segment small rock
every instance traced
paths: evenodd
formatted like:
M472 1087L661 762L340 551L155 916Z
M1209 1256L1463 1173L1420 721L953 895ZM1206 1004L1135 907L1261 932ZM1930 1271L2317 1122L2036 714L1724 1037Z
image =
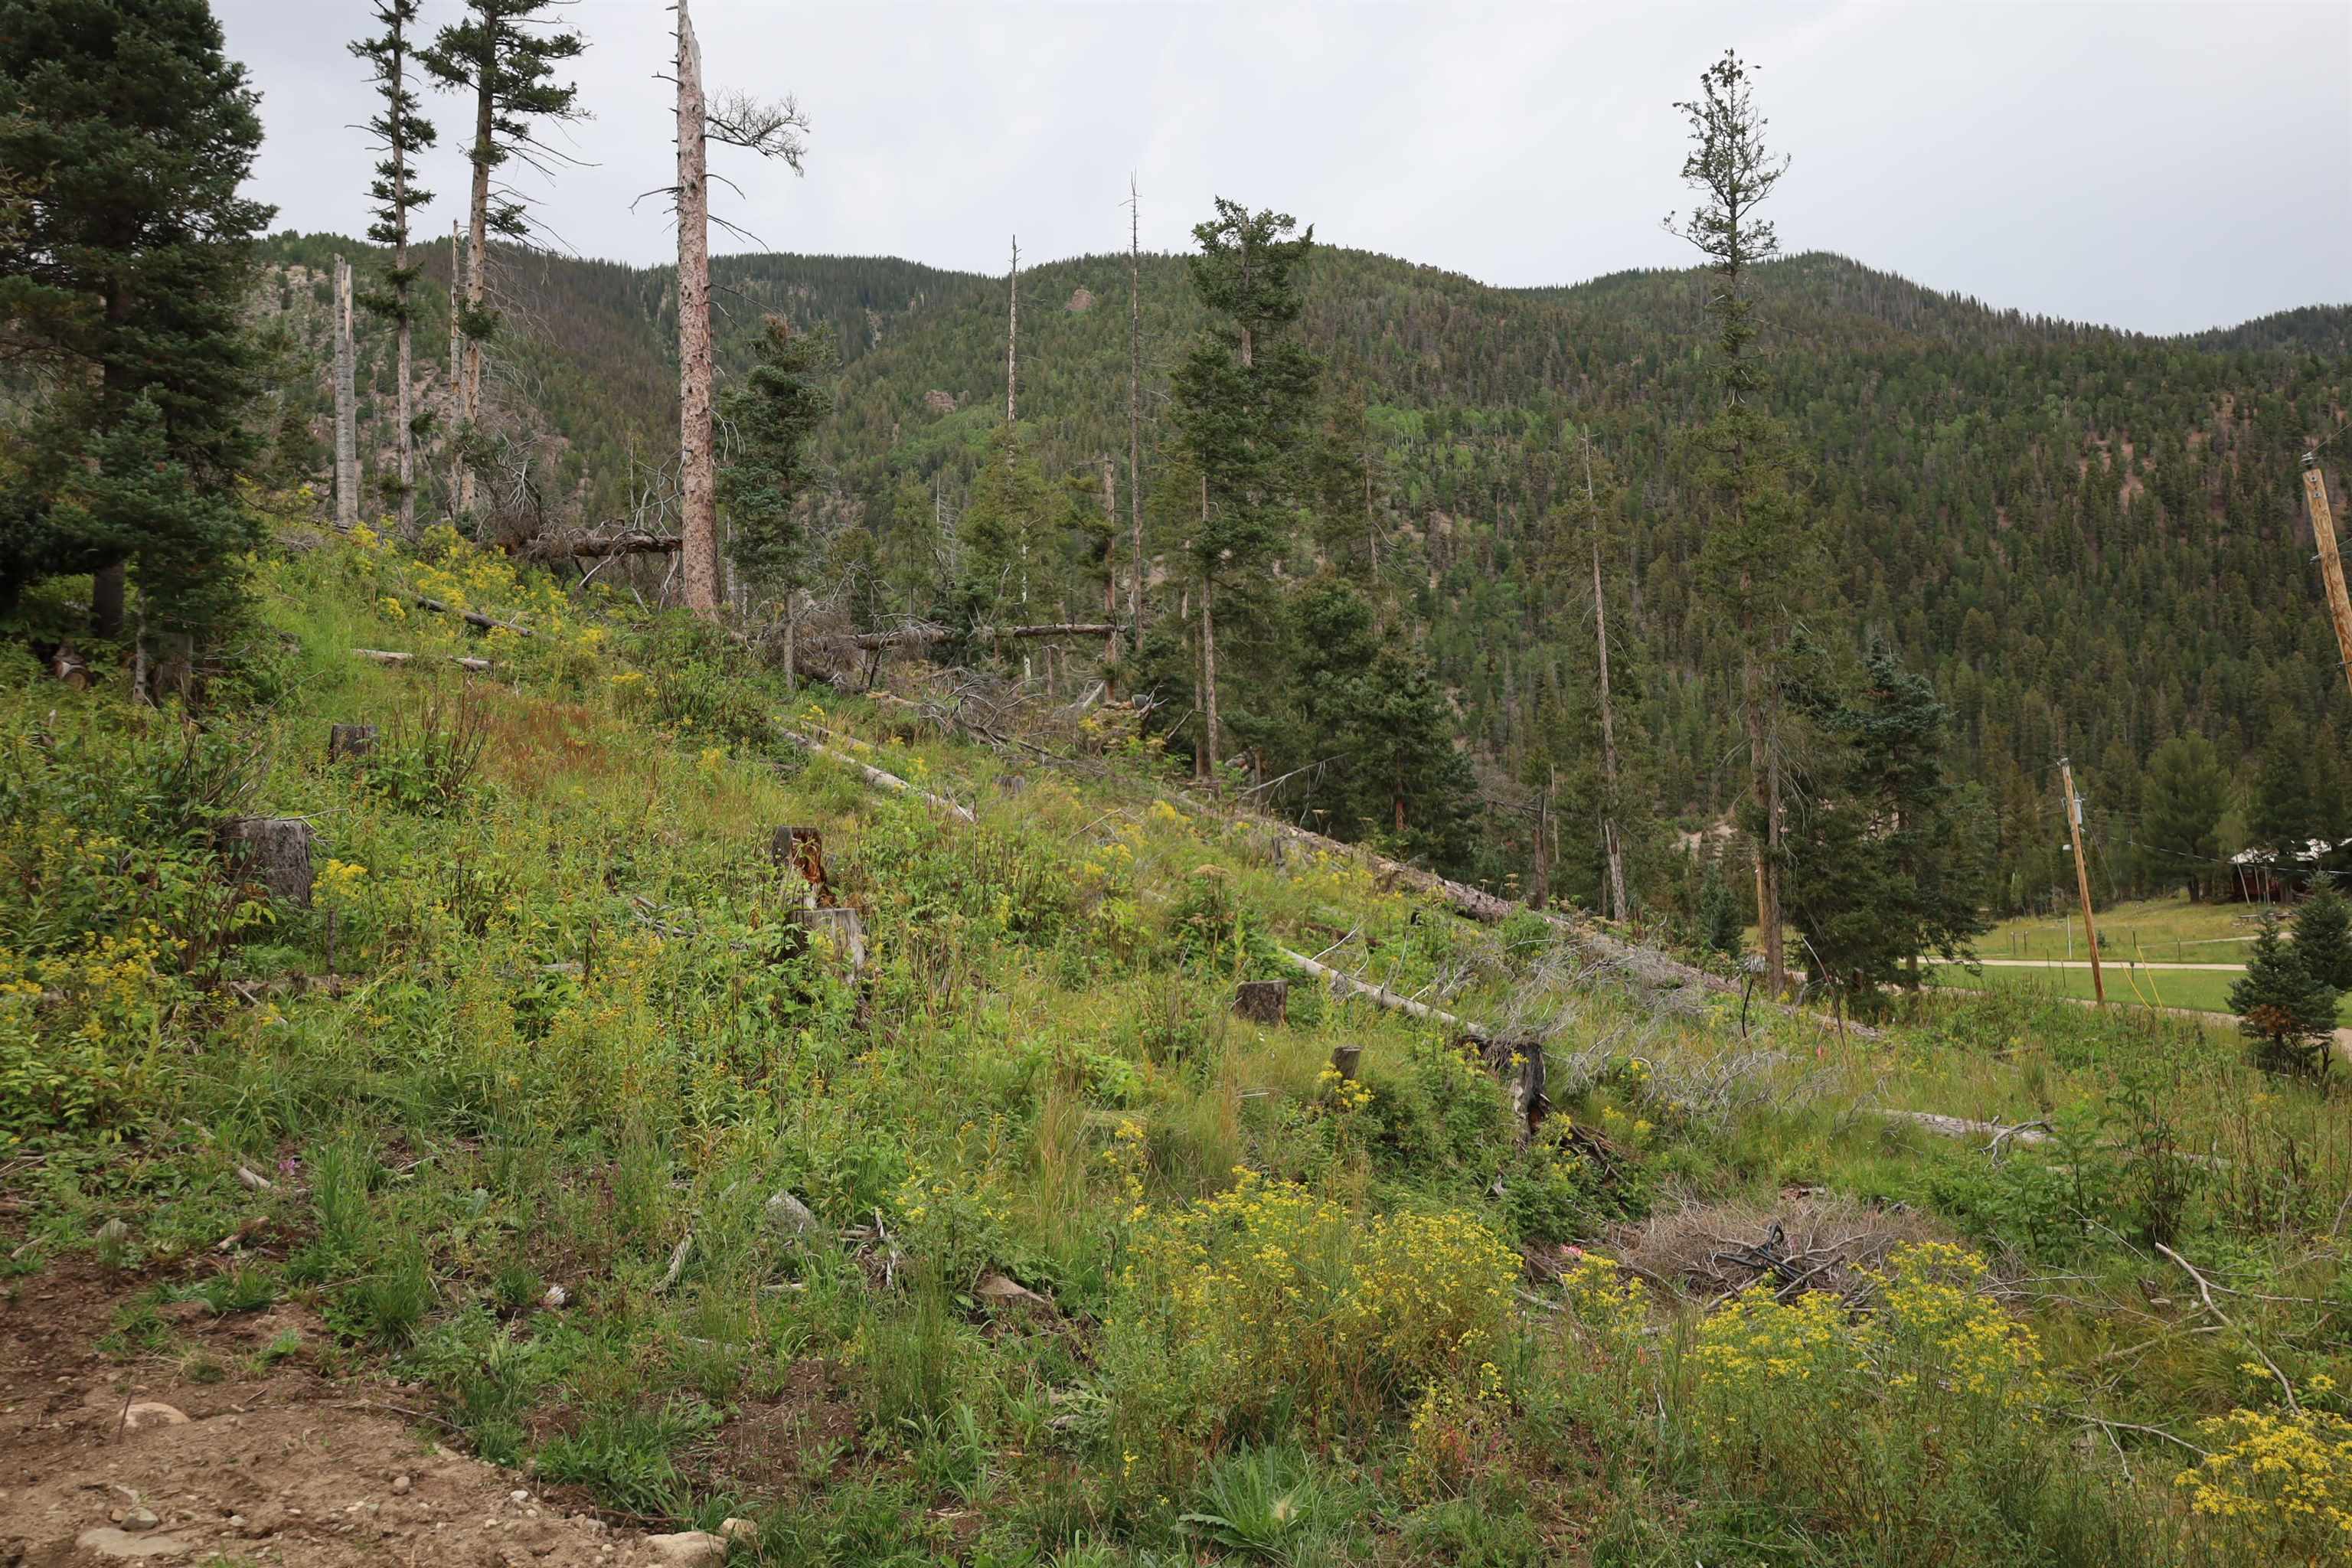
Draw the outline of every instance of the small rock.
M779 1191L767 1201L766 1211L771 1222L799 1236L805 1237L814 1232L817 1223L813 1212L789 1191Z
M520 1505L528 1501L529 1494L525 1489L519 1489L511 1491L509 1497L511 1502Z
M541 1306L551 1310L562 1310L569 1303L570 1294L561 1283L550 1286L541 1298Z
M130 1405L123 1413L121 1424L125 1430L139 1430L160 1426L174 1426L187 1424L190 1419L184 1412L170 1405L153 1401L141 1401Z
M976 1288L976 1295L993 1300L1043 1302L1045 1299L1002 1274L992 1272L983 1276Z
M759 1527L753 1521L738 1517L730 1517L722 1522L719 1533L724 1539L730 1542L753 1542L758 1539Z
M409 1476L404 1474L394 1477L389 1489L395 1495L405 1495L411 1490L413 1483Z
M646 1536L645 1542L659 1563L679 1565L683 1568L715 1568L725 1561L730 1543L724 1536L706 1531L686 1531L672 1534Z
M126 1530L136 1532L155 1530L161 1523L160 1517L151 1509L142 1504L137 1504L125 1510L120 1521Z

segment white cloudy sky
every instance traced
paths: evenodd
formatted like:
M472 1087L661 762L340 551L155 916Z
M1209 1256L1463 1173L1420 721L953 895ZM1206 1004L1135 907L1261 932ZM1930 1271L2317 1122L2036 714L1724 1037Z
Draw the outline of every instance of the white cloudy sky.
M1500 285L1552 283L1686 259L1658 220L1678 206L1684 125L1670 105L1727 44L1757 62L1773 142L1796 160L1773 205L1785 247L1829 249L1993 303L2161 332L2200 328L2307 302L2352 300L2352 2L1738 5L1735 5L1091 3L1046 5L693 0L711 85L796 95L815 123L805 179L718 152L745 192L719 207L775 249L895 254L946 266L1001 271L1010 233L1036 259L1124 246L1127 177L1139 182L1146 248L1179 248L1214 194L1294 212L1327 240L1447 267ZM351 232L362 225L363 81L342 43L363 29L367 0L215 0L233 54L252 68L268 132L257 184L285 226ZM670 0L578 0L570 14L592 43L576 73L590 120L567 135L587 166L536 190L548 225L581 254L653 262L672 246L667 214L637 194L668 182ZM430 172L444 198L423 220L445 232L464 177L452 147ZM452 142L465 119L452 99L428 102ZM427 23L449 20L458 0L425 0Z

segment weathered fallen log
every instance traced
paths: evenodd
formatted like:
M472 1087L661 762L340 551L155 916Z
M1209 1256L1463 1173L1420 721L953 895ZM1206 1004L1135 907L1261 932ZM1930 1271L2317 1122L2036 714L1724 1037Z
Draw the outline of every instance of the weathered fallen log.
M1885 1108L1871 1108L1874 1114L1911 1123L1935 1135L1956 1139L1989 1138L1983 1152L1998 1155L2004 1144L2013 1142L2023 1146L2049 1145L2056 1141L2045 1123L2035 1121L2011 1127L1938 1113ZM2185 1163L2204 1167L2227 1166L2226 1158L2175 1149L2169 1154ZM2114 1152L2135 1153L2127 1146L2110 1143L2100 1146Z
M782 724L778 732L794 744L816 755L835 760L859 772L868 783L889 791L912 795L968 825L977 825L973 812L953 801L921 789L903 778L860 761L844 752L828 746Z
M419 657L410 652L354 647L352 651L355 656L390 666L404 666ZM468 657L446 656L448 661L473 673L486 673L493 668L492 661Z
M1338 854L1362 861L1391 884L1441 898L1464 914L1486 923L1497 923L1521 907L1514 902L1363 848L1274 819L1264 819L1263 826L1280 838L1318 852Z
M1462 1036L1485 1045L1493 1037L1488 1030L1450 1013L1399 994L1375 984L1366 983L1288 949L1276 948L1280 956L1307 974L1328 984L1334 994L1340 997L1360 996L1384 1009L1400 1012L1419 1020L1445 1027Z
M530 629L516 623L498 619L479 611L458 609L446 603L421 594L412 594L412 601L417 605L433 612L456 616L470 624L486 630L501 630L523 637L534 636Z
M650 534L624 531L615 532L543 535L526 542L515 552L523 559L541 562L676 552L682 542L677 536Z
M961 637L976 642L1032 638L1103 637L1116 629L1108 623L1058 623L1002 627L976 626L963 632L933 624L913 626L896 631L811 637L808 645L816 649L855 649L862 651L929 647Z

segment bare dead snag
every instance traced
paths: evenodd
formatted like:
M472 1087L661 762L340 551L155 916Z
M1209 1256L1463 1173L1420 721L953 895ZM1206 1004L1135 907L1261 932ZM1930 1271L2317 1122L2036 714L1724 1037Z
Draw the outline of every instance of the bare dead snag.
M1251 1022L1268 1025L1281 1025L1286 1022L1287 980L1241 982L1237 989L1234 1008L1237 1016Z
M216 831L216 842L225 858L242 875L248 875L266 888L272 898L304 908L310 906L313 880L311 858L312 829L306 818L233 817L223 820Z

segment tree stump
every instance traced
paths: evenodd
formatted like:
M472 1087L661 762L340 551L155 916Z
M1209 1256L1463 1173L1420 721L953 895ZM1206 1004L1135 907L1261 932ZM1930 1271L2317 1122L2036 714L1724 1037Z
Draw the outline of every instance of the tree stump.
M1284 980L1242 982L1238 987L1234 1008L1240 1017L1255 1023L1278 1025L1286 1023L1288 982Z
M368 724L338 724L331 725L328 758L331 764L346 760L364 757L373 752L378 736L378 727Z
M813 940L821 935L837 961L853 978L863 973L868 958L862 920L856 910L840 906L803 908L786 911L786 917L798 931L786 946L787 953L794 956L808 950Z
M806 885L786 888L787 894L812 908L834 908L839 901L831 887L824 859L822 832L813 827L782 825L774 829L772 843L772 858L778 869L794 875Z
M1357 1078L1364 1047L1360 1044L1342 1044L1333 1047L1330 1056L1330 1063L1343 1082L1353 1082Z
M261 882L271 897L306 909L310 906L313 879L311 859L312 828L303 818L236 817L222 822L215 839L225 858L239 872Z
M1550 1107L1546 1089L1546 1054L1540 1039L1494 1039L1480 1047L1490 1068L1502 1079L1508 1093L1513 1118L1522 1142L1538 1129Z
M147 639L152 650L149 690L152 700L159 704L167 697L176 696L184 703L190 700L194 687L194 641L191 634L173 632L151 632Z

